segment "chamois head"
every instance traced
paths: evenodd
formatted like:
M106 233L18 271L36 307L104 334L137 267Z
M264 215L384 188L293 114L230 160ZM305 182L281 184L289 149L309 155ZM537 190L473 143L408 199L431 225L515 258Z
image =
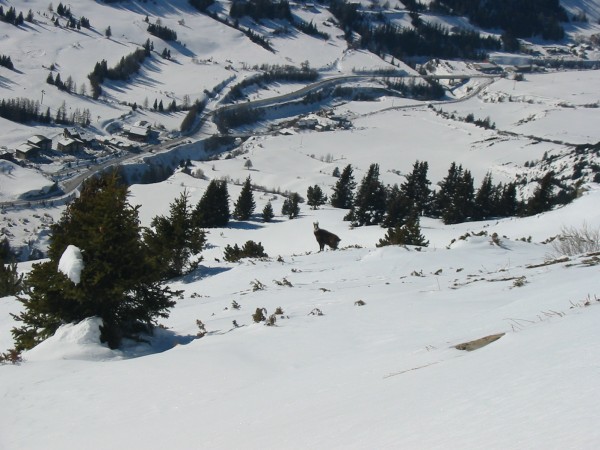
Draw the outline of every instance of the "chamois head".
M313 225L314 225L314 229L315 231L319 229L319 224L318 222L314 222Z

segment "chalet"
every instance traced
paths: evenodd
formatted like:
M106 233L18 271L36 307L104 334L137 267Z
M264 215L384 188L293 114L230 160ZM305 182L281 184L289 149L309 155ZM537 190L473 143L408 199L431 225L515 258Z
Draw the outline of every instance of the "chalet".
M42 135L34 135L27 140L27 143L38 148L43 151L51 150L52 146L52 140Z
M15 150L15 157L19 159L31 159L39 155L40 149L39 147L32 145L28 143L23 143L18 146Z
M138 126L134 125L128 127L124 129L126 137L129 139L139 142L146 142L150 135L150 126Z
M83 142L81 140L77 139L62 137L57 143L57 150L58 150L64 153L72 153L83 150L84 146Z
M85 144L81 137L79 133L75 131L69 131L66 127L63 131L63 135L61 139L57 142L57 150L58 150L64 153L73 153L84 149Z

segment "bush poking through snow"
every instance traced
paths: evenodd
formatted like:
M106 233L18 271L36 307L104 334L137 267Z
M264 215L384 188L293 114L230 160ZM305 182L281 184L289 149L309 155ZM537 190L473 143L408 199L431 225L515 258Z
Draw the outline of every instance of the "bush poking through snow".
M13 364L18 364L22 361L21 354L18 350L14 349L10 349L0 355L0 364L8 363Z
M254 280L252 283L251 281L252 291L257 291L266 289L266 287L263 283L258 280Z
M264 248L260 242L256 243L251 240L248 240L241 249L236 243L234 246L227 245L224 250L224 260L230 262L236 262L243 258L267 258L268 254L265 253Z
M255 323L259 323L265 321L266 319L267 310L264 308L256 308L255 312L252 316L253 320Z
M322 316L324 315L322 311L318 308L315 308L307 315Z
M585 221L580 228L572 227L561 227L561 234L554 239L551 244L556 257L564 255L571 256L584 253L600 251L600 228L591 228Z
M367 305L365 304L367 303L362 300L358 300L353 304L356 306L362 306Z
M276 314L271 314L266 320L265 326L275 326L276 322L277 319Z
M200 338L204 337L207 333L205 326L201 320L197 319L196 322L197 325L199 330L197 334L197 337Z
M288 279L284 277L281 281L277 280L273 280L275 284L276 284L280 286L293 287L292 283L287 280Z

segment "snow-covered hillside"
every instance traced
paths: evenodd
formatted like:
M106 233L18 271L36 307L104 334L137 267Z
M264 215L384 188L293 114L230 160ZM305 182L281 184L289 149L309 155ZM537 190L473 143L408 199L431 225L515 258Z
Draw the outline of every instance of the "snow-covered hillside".
M576 256L566 260L548 261L552 248L537 241L559 231L560 224L587 222L594 227L600 226L598 213L590 215L590 208L600 203L597 187L569 206L536 218L445 227L435 220L424 223L424 234L434 242L429 248L373 247L382 232L377 226L346 231L333 210L306 211L302 218L264 226L257 223L246 229L213 230L203 266L197 273L172 283L185 294L149 345L131 345L114 352L98 344L98 322L91 321L63 327L55 336L24 355L22 365L0 367L2 449L131 447L136 448L322 448L596 448L600 439L593 417L598 414L599 394L594 386L599 348L598 256ZM262 240L271 258L234 264L215 261L221 242L239 242L243 239ZM310 228L315 219L341 234L343 250L319 253ZM18 304L9 297L1 301L0 344L10 346L8 312L17 312ZM499 340L472 353L454 349L457 344L505 332ZM272 327L252 322L252 315L258 307L271 314L281 308ZM467 230L486 229L489 234L449 243ZM196 320L203 321L209 334L196 340ZM535 234L531 244L512 237ZM492 230L503 236L496 244L491 238ZM143 188L137 188L136 198L143 195Z
M1 1L2 7L33 12L34 20L19 27L0 22L0 55L10 56L16 69L0 68L0 98L30 97L55 114L59 107L91 110L90 135L109 138L125 125L148 121L163 143L144 147L139 153L106 155L15 163L0 159L0 239L7 237L24 259L41 256L47 250L50 226L62 216L65 198L32 200L31 193L44 193L97 163L126 155L125 172L140 181L147 166L172 168L190 157L192 176L178 170L161 183L130 185L130 203L138 207L141 226L149 226L155 216L168 214L170 203L186 190L195 206L213 179L226 180L233 205L247 176L255 186L256 213L250 221L231 221L226 228L209 229L199 269L167 284L184 294L148 342L127 342L117 351L99 343L99 318L62 326L55 335L24 354L22 363L0 365L0 450L141 448L148 449L588 449L600 448L600 432L594 420L600 412L600 392L595 386L600 350L600 254L596 251L564 257L550 241L567 228L600 230L600 159L599 152L600 70L548 70L521 74L505 67L507 75L459 80L458 75L480 73L472 62L435 60L421 66L442 79L447 95L440 101L420 101L387 94L368 101L329 100L311 105L284 105L270 110L259 122L230 130L240 136L232 148L221 152L207 149L206 141L217 129L208 122L199 132L170 145L186 112L161 113L144 104L208 100L208 112L217 109L231 86L260 72L259 65L310 65L323 79L353 74L355 70L398 69L413 76L417 71L401 62L349 47L326 6L320 3L292 3L293 15L329 34L328 40L307 35L276 21L240 22L269 39L274 52L255 44L242 32L193 9L186 0L115 2L73 0L67 4L76 17L87 16L92 28L69 29L46 0ZM387 231L379 226L353 227L343 219L347 211L326 205L314 211L303 202L299 218L291 220L281 213L285 192L303 195L315 184L331 196L334 169L352 165L357 183L375 162L385 185L401 184L417 160L427 162L433 190L454 161L472 173L476 189L488 172L496 183L518 182L519 196L529 196L542 175L551 170L567 185L578 185L578 197L571 203L534 216L447 225L424 216L419 223L429 247L375 246ZM567 39L556 45L570 57L598 59L598 48L586 47L599 31L600 1L568 0L561 2L571 16L585 11L589 21L565 24ZM87 76L102 58L112 66L151 39L156 53L128 83L105 81L101 98L92 100ZM57 141L63 134L63 126L23 125L0 118L0 146L12 150L36 133ZM0 298L0 353L14 346L10 330L22 304L13 297ZM300 90L305 83L277 83L248 87L242 102L259 101ZM261 242L269 258L225 262L224 247L249 241ZM363 2L366 7L386 14L394 23L409 26L411 19L402 2ZM313 233L313 222L341 237L339 250L320 252ZM146 18L176 30L178 41L166 42L146 32ZM45 82L52 65L65 81L69 75L78 88L70 95ZM81 267L76 248L70 248L60 269L76 283ZM448 26L468 26L465 18L424 13L423 20ZM528 48L545 56L555 45L533 39ZM264 224L259 213L271 201L275 220ZM257 309L272 317L273 327L252 320ZM380 80L359 80L345 86L381 87ZM230 1L218 1L210 10L218 15L229 9ZM460 349L481 339L490 344L468 352ZM26 275L35 261L21 262L18 270ZM296 120L307 117L318 125L303 128ZM159 57L165 47L171 52L171 60ZM491 127L476 126L475 120L487 120ZM519 61L514 55L497 54L506 60Z

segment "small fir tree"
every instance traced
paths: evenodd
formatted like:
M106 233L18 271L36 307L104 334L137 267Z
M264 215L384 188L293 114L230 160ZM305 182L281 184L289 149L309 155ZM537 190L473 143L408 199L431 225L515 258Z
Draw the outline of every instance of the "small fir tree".
M406 180L401 186L401 191L404 197L408 199L411 204L411 208L415 208L419 214L423 214L429 210L431 195L431 191L429 187L431 183L427 178L428 166L428 162L421 162L417 160L414 164L412 172L406 176Z
M196 269L201 259L191 262L191 258L201 252L206 241L206 237L202 229L194 226L192 218L192 208L189 202L189 194L185 190L170 206L170 213L168 217L158 216L152 220L151 229L146 230L145 241L149 248L152 258L165 279L183 275Z
M248 220L254 212L256 205L254 200L251 182L251 178L248 176L243 186L237 201L236 202L234 208L233 217L237 220Z
M262 218L264 222L271 222L274 217L274 211L271 202L269 200L263 209L262 214Z
M347 209L351 209L354 198L354 190L356 186L354 179L352 166L347 164L333 189L333 192L331 196L331 205L336 208Z
M553 194L553 186L556 182L554 175L554 172L551 171L546 173L539 182L538 186L535 190L532 197L528 200L526 210L528 215L535 215L550 210L555 203L555 198Z
M352 207L351 214L352 221L354 226L373 225L380 224L383 220L386 209L386 190L379 178L379 164L371 164L368 172L363 179L359 187Z
M59 326L65 323L77 322L96 315L102 319L101 340L114 349L119 345L123 337L134 336L141 332L150 332L159 317L167 317L169 308L176 303L171 299L176 293L160 285L160 276L151 263L147 249L142 240L137 208L131 206L127 200L127 187L120 182L117 172L89 179L84 183L80 196L69 205L58 223L53 225L48 253L49 261L34 265L26 281L26 296L18 297L23 306L23 312L12 316L23 325L12 330L17 351L31 348L54 333ZM80 282L76 284L58 270L58 263L67 245L75 245L81 249L84 263Z
M311 209L315 210L319 208L319 206L324 205L327 201L327 197L322 190L317 184L313 186L309 186L307 190L307 203L311 208Z
M289 197L284 200L282 207L282 214L286 216L290 219L293 219L299 216L300 210L299 204L300 202L300 196L296 193L292 193Z
M226 182L218 180L211 180L205 192L195 208L193 214L193 220L194 226L205 228L226 227L230 219L229 196Z
M424 236L421 233L419 218L415 210L409 217L404 225L389 228L385 237L379 241L379 243L375 246L380 247L390 245L403 245L428 246L429 242L425 240Z

